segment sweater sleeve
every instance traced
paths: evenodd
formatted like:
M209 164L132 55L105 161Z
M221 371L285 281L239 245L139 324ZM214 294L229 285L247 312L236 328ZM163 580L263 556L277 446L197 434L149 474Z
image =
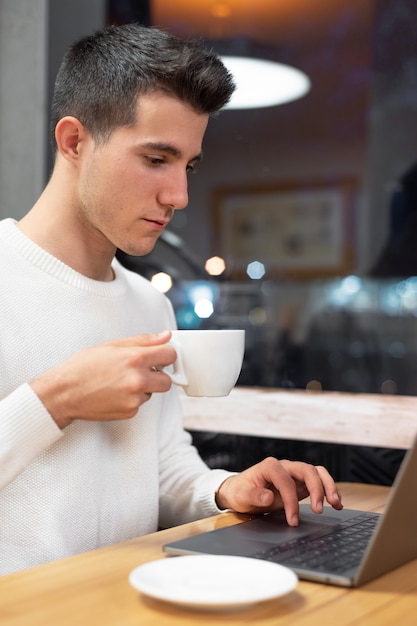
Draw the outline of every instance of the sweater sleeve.
M171 390L165 394L162 407L158 432L160 497L159 498L159 522L161 527L169 527L185 523L220 513L215 501L215 494L220 484L233 473L220 469L212 470L206 465L193 445L190 434L184 430L182 409L177 388L173 385ZM170 328L176 328L175 314L171 302L166 299L167 311Z
M0 401L0 489L9 483L19 474L38 456L53 443L63 437L63 433L56 424L38 397L27 383L20 386L10 394Z
M215 494L219 486L225 479L233 474L225 470L208 468L192 444L191 435L182 428L182 412L177 391L174 387L169 393L165 394L166 402L166 409L163 414L159 435L160 501L160 527L169 527L213 515L221 512L215 501Z

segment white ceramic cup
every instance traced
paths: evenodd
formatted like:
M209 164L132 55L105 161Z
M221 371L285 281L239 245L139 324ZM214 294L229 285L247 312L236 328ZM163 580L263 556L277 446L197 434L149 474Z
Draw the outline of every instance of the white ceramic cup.
M244 354L245 330L226 330L176 330L172 332L172 338L170 342L175 348L177 352L177 359L174 364L165 370L171 377L173 383L182 386L188 396L208 397L227 396L235 385L241 370Z

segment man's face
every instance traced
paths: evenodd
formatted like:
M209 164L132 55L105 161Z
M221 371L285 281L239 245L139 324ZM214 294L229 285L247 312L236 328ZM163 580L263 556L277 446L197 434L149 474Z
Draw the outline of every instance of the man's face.
M132 127L117 127L106 143L95 143L90 134L84 144L80 167L79 188L79 218L83 228L88 231L94 245L117 247L131 255L144 255L151 251L160 235L172 218L175 210L183 209L188 203L187 176L201 157L202 142L209 115L197 113L186 104L172 97L159 92L139 97L136 124Z

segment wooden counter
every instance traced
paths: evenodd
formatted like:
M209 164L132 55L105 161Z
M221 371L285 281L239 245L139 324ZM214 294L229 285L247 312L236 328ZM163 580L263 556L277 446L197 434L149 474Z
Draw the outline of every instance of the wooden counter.
M234 612L212 613L197 609L187 610L172 604L148 599L129 586L128 573L141 563L166 557L162 549L164 543L207 530L238 523L247 517L226 512L217 516L122 543L40 566L0 578L0 625L5 626L194 626L214 625L243 626L251 624L258 626L321 626L328 624L342 626L390 626L399 622L403 626L415 626L417 611L417 559L396 570L357 589L340 588L304 581L299 582L296 589L286 596ZM380 486L342 483L338 486L343 495L345 505L358 509L382 511L390 488Z
M417 397L351 393L294 391L260 388L235 387L229 396L220 398L190 398L181 391L185 427L190 430L246 435L261 437L406 449L410 447L417 432Z

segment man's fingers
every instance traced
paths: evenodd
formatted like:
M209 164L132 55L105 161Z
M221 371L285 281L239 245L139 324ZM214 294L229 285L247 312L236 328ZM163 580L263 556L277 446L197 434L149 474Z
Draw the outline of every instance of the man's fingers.
M151 334L151 333L146 334L142 334L130 337L113 340L107 343L120 347L144 347L162 345L168 342L171 337L171 330L165 330L160 333Z
M163 368L174 363L176 356L176 352L172 345L168 344L171 334L170 329L157 334L143 334L131 337L123 338L107 342L107 345L116 348L126 349L125 358L130 360L132 366L142 367L146 369L151 373L160 373ZM167 391L166 384L162 390ZM161 389L152 389L155 391Z
M299 521L299 500L310 495L312 509L317 513L322 512L325 497L332 506L337 509L342 509L341 499L333 479L324 467L311 465L306 463L284 460L268 457L259 463L225 480L219 488L216 495L216 501L219 507L225 509L230 508L242 513L260 513L284 508L287 522L290 526L297 526Z
M326 468L322 466L318 466L316 468L322 482L324 489L326 498L329 504L333 506L336 510L341 510L343 507L341 495L338 491L336 487L333 479Z
M325 494L325 490L319 472L315 466L300 462L291 462L283 459L282 463L288 470L294 480L297 487L298 496L299 498L310 496L311 509L316 513L322 514Z
M324 498L335 508L339 510L343 508L341 501L340 494L338 493L333 480L326 468L322 466L307 466L306 475L304 480L309 493L312 510L317 513L323 512Z
M160 333L154 334L143 334L133 338L133 339L137 339L135 345L142 346L155 346L160 345L166 343L170 340L171 336L171 330L165 330Z
M306 490L306 496L309 494L312 510L317 513L321 513L323 509L324 498L335 508L340 510L343 506L341 502L340 494L338 493L333 479L327 470L322 466L315 466L300 462L292 462L284 460L281 462L289 471L294 479L300 486Z
M261 462L263 473L263 477L264 485L269 483L274 493L274 499L279 498L284 508L287 521L289 525L294 526L298 524L299 510L298 494L296 488L293 478L287 470L285 464L272 457L270 457Z

